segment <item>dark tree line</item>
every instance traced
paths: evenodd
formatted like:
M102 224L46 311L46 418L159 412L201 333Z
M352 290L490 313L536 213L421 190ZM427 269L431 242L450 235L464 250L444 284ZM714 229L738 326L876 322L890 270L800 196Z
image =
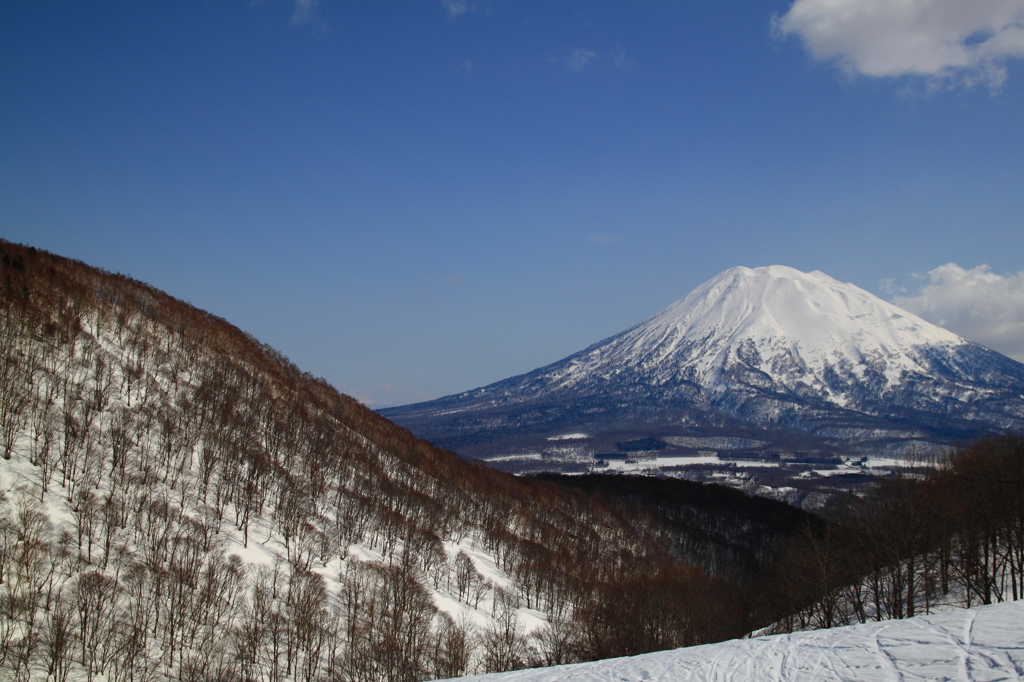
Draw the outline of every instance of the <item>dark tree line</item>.
M780 629L828 627L866 621L909 617L931 612L938 604L954 604L966 607L1024 598L1024 433L988 437L953 450L932 465L879 481L865 496L840 499L828 512L828 523L816 528L808 527L789 543L760 592L761 621L775 621Z
M697 566L710 575L727 579L738 585L745 585L762 577L778 557L787 541L809 528L819 530L826 526L823 519L783 502L749 495L733 488L681 479L595 474L577 476L538 474L536 478L585 491L623 509L622 513L633 518L646 518L645 524L660 529L673 555Z

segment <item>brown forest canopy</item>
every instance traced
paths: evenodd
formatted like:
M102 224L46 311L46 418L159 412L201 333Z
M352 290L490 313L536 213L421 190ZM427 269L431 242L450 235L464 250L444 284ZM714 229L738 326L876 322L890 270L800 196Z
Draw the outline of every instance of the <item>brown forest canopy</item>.
M0 243L0 449L6 468L22 477L0 513L4 602L2 664L19 670L104 671L114 679L132 679L134 669L179 673L195 666L242 670L254 677L315 679L331 673L359 679L417 679L465 672L470 665L489 670L645 651L741 635L744 623L728 582L708 575L679 553L678 535L652 514L551 482L512 477L435 448L297 368L279 353L224 321L141 283L35 249ZM437 610L431 589L487 610L492 624L479 636ZM505 588L484 581L461 552L451 557L448 547L471 537L511 580ZM272 569L239 562L231 537L243 545L272 543L282 556ZM548 614L549 626L528 644L515 615L522 606ZM382 557L378 563L354 561L348 554L354 544ZM338 593L327 593L321 572L337 572ZM46 521L54 509L71 520L53 527Z

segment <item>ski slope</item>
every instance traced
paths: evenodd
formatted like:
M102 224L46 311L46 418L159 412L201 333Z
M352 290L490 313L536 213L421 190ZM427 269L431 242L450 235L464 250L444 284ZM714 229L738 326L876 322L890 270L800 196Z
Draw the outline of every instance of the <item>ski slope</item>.
M974 682L1024 679L1024 600L919 617L822 630L739 640L590 663L479 676L463 679L496 682L681 682L689 680L705 682L743 681L806 682L823 680L878 681L955 680Z

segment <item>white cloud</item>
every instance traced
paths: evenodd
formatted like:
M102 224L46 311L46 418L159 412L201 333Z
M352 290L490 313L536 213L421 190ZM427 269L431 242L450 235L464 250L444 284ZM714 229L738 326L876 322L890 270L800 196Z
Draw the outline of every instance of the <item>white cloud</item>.
M1006 78L1006 59L1024 57L1024 0L796 0L783 16L773 18L772 27L778 37L799 36L815 61L835 61L847 72L875 77L920 76L957 85L984 83L995 90Z
M593 61L597 59L597 53L586 49L580 48L574 51L565 59L565 65L569 70L578 72L583 70Z
M447 10L450 17L454 18L473 10L476 5L465 0L441 0L441 4L444 5Z
M895 304L968 339L1024 362L1024 271L1005 276L992 273L986 264L967 270L951 262L922 275L914 275L920 283L918 290L893 298Z

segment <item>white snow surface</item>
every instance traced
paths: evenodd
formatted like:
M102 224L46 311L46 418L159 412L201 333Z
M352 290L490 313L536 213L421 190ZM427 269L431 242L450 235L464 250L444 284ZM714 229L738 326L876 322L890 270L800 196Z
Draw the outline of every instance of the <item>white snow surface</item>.
M965 339L899 308L853 285L838 281L821 272L804 273L794 268L776 265L756 268L736 267L719 274L661 312L577 358L560 377L550 377L563 386L572 385L584 377L614 373L628 367L653 374L656 381L686 374L708 388L717 387L721 371L737 361L749 363L752 356L754 366L775 380L793 389L797 383L829 393L820 379L826 368L840 366L862 373L865 361L883 367L887 384L899 383L905 372L926 371L918 352L919 348L952 347L968 343ZM838 402L844 402L843 396L831 396Z
M805 682L824 680L874 681L958 680L969 682L1024 679L1024 600L944 613L830 629L738 640L605 661L471 677L462 679L495 682L683 682L688 680L714 682L736 681Z
M570 433L548 437L547 440L551 441L568 440L575 440L584 439L588 438L588 434L584 433Z

